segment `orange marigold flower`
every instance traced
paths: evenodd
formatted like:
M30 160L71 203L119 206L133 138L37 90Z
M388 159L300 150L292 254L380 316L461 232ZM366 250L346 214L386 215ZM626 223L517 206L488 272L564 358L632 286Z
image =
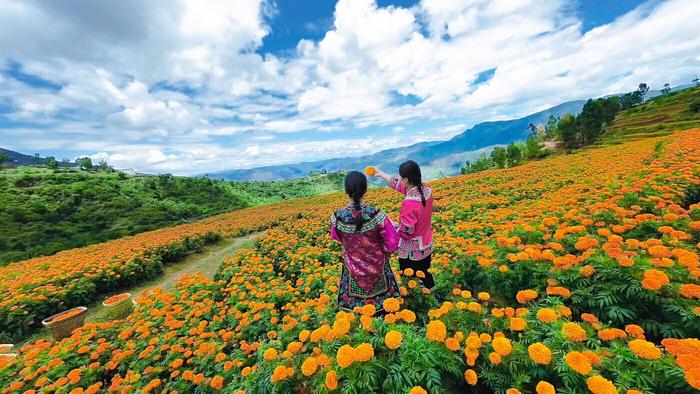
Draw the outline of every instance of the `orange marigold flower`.
M385 336L385 343L388 348L393 350L396 349L401 346L401 345L403 338L402 334L400 332L395 330L390 330Z
M544 381L539 381L537 385L536 386L536 393L539 394L554 394L557 392L556 391L553 385L548 382Z
M524 304L535 299L538 295L536 291L529 289L525 290L523 290L519 291L516 295L516 299L519 303Z
M628 324L630 325L625 326L625 331L631 336L640 339L644 339L644 329L638 325L632 324Z
M518 389L514 388L510 388L506 390L506 394L523 394Z
M659 270L653 269L649 269L644 272L642 281L642 285L645 289L654 291L660 289L661 287L670 283L668 276L663 272Z
M364 170L365 174L372 177L375 176L377 171L375 167L371 166L367 166Z
M493 348L495 352L502 356L508 356L512 351L512 346L510 340L504 337L498 337L493 339L491 343Z
M409 394L427 394L427 391L421 387L419 386L415 386L410 390Z
M472 385L476 385L478 379L477 375L475 371L471 369L467 369L464 374L465 380L468 384Z
M438 320L434 320L427 324L427 329L426 336L428 339L440 342L444 342L446 335L446 326L442 321Z
M680 286L680 293L683 297L688 298L700 298L700 285L690 284L684 284Z
M631 350L639 357L646 359L653 360L657 359L661 357L661 351L652 343L642 339L635 339L630 341L628 345Z
M510 318L510 329L513 331L524 331L527 325L526 320L522 318L517 317L515 318Z
M217 375L210 381L210 385L213 389L217 390L221 390L223 387L224 379L221 375Z
M444 342L447 348L452 351L455 351L459 349L459 341L455 338L447 338Z
M332 370L331 370L326 373L325 380L325 384L328 389L332 391L336 389L337 387L337 375L336 371Z
M491 352L488 357L491 363L496 364L496 365L501 363L502 359L500 355L499 354L495 352Z
M352 346L345 344L347 345L343 345L338 349L336 357L338 364L341 368L346 368L350 366L354 361L353 352L354 354L354 349Z
M374 355L374 350L371 344L367 343L363 343L354 348L353 356L353 360L357 362L366 362L370 360Z
M480 292L477 294L477 298L480 300L485 301L490 299L490 294L486 292Z
M278 357L278 353L276 349L272 348L268 348L263 354L264 359L269 361L272 360L276 359Z
M565 356L565 360L569 367L579 373L583 375L587 374L592 371L592 366L590 360L583 354L577 351L571 351Z
M541 308L537 313L536 315L537 319L543 322L547 323L551 323L555 322L558 318L555 310L551 308Z
M313 375L316 371L318 367L318 363L315 357L311 356L313 357L307 357L305 361L303 363L301 367L301 370L304 376L309 376Z
M579 342L587 339L587 336L583 328L577 324L572 322L568 322L563 325L562 330L563 333L566 338L571 341L575 341Z
M627 334L622 330L615 328L611 328L607 329L604 329L598 332L598 336L600 339L609 341L611 340L625 338L627 337Z
M616 388L612 382L598 375L591 376L587 380L587 386L590 391L594 394L616 394L618 393Z
M390 313L397 312L400 308L400 304L398 300L394 298L387 298L383 303L383 307L386 312Z
M546 365L550 363L552 355L551 351L545 344L538 342L533 344L528 347L528 353L530 357L535 363L540 364Z

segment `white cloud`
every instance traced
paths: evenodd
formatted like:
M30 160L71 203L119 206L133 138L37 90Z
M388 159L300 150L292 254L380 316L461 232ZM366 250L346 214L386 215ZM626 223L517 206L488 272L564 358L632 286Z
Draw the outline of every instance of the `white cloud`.
M276 13L267 0L141 2L137 0L102 1L76 5L46 1L0 0L0 70L17 61L23 71L62 87L58 91L29 86L0 73L0 112L18 125L0 128L0 144L15 148L80 150L122 166L157 171L202 172L209 168L244 167L269 161L327 157L348 154L342 147L368 151L438 136L449 137L476 121L517 117L564 101L632 90L642 80L655 87L689 82L700 67L700 37L697 33L700 3L693 0L675 0L648 3L606 25L582 33L582 24L564 0L493 1L424 0L410 9L398 7L381 8L372 0L339 0L329 30L320 41L301 40L292 54L281 57L256 53L270 29L265 20ZM410 95L422 102L412 105L394 101L397 97ZM478 74L494 69L490 80L476 84ZM380 133L370 145L363 133ZM335 133L332 141L321 133Z

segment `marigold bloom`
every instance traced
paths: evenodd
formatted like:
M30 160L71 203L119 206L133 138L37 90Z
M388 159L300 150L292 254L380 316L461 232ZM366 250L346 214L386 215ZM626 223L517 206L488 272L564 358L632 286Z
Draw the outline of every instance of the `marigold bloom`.
M591 376L587 380L587 386L590 391L594 394L616 394L618 393L616 388L612 382L598 375Z
M325 380L325 384L328 389L332 391L336 389L337 387L337 375L336 371L332 370L331 370L326 373Z
M264 359L269 361L272 360L276 359L278 357L278 353L276 349L272 348L268 348L264 353L263 355Z
M452 351L455 351L459 349L459 341L455 338L447 338L444 342L447 348Z
M318 367L318 365L317 361L315 357L308 357L303 363L301 367L301 370L304 376L309 376L313 375L316 371Z
M500 355L499 354L495 352L491 352L488 357L491 363L496 364L496 365L501 363L502 359Z
M402 340L403 340L403 336L400 332L395 330L390 330L385 336L385 343L388 348L394 350L401 346Z
M543 322L547 323L551 323L555 322L558 318L555 310L551 308L541 308L537 313L536 315L537 319Z
M519 303L524 304L535 299L538 295L536 291L529 289L525 290L523 290L519 291L516 295L516 299Z
M510 318L509 321L510 325L510 329L513 331L524 331L527 325L526 320L522 318L517 317L515 318Z
M537 385L536 386L536 393L539 394L554 394L557 392L556 391L553 385L548 382L544 381L539 381Z
M372 177L376 175L376 168L372 166L366 166L364 170L365 174Z
M338 349L336 357L338 364L341 368L346 368L351 365L354 361L353 352L354 354L354 349L352 346L345 344L347 345L343 345Z
M502 356L508 356L512 351L512 346L510 342L507 338L502 337L498 337L493 339L491 343L493 347L495 352Z
M628 343L629 348L639 357L646 359L653 360L657 359L661 357L661 351L653 343L646 341L642 339L634 339Z
M353 357L354 361L359 362L365 362L370 360L374 355L374 350L371 344L367 343L363 343L354 348Z
M427 324L427 329L426 336L428 339L440 342L444 342L446 335L446 326L442 321L438 320L434 320Z
M575 323L568 322L563 325L562 330L563 333L566 338L571 341L575 341L579 342L587 339L587 335L582 327Z
M577 351L573 351L566 354L565 359L566 362L570 368L583 375L587 374L592 371L592 366L590 360L583 354Z
M530 357L535 363L540 364L546 365L550 363L552 355L551 351L545 344L538 342L533 344L528 347L528 353Z
M506 390L506 394L523 394L518 389L514 388L510 388Z
M421 387L419 386L415 386L410 390L409 394L427 394L427 391Z
M485 301L490 299L490 294L486 292L480 292L477 294L477 298L480 300Z
M476 385L478 379L477 375L475 371L471 369L467 369L464 374L465 380L468 384L472 385Z
M210 385L213 389L217 390L221 390L223 387L224 379L221 375L217 375L210 381Z
M400 304L398 300L394 298L387 298L383 303L383 307L386 312L390 313L397 312L400 308Z

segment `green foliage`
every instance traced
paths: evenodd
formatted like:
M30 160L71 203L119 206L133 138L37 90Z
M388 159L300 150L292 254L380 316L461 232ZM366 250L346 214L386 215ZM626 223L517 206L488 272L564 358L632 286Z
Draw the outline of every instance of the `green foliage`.
M10 160L10 156L5 152L0 152L0 166L5 163L9 161Z
M203 178L174 177L170 175L148 176L129 176L120 172L113 172L107 167L101 172L80 172L62 168L53 170L30 167L18 167L0 172L0 242L0 265L42 255L49 255L61 250L84 246L176 224L216 213L293 198L311 196L342 190L343 174L274 182L233 182Z
M509 167L517 166L521 161L523 157L523 150L520 144L511 143L507 146L506 151L508 162Z
M491 155L491 159L497 168L505 168L507 163L508 158L508 154L506 148L502 147L497 147L492 150Z
M487 170L493 168L494 166L492 159L484 154L482 154L480 158L472 164L470 161L466 161L465 166L461 170L461 174L467 174L474 173Z
M92 162L90 158L88 157L81 157L76 160L76 164L78 165L80 169L84 170L88 170L92 169Z
M45 159L45 164L47 168L53 169L57 169L58 167L58 163L54 156L47 156Z

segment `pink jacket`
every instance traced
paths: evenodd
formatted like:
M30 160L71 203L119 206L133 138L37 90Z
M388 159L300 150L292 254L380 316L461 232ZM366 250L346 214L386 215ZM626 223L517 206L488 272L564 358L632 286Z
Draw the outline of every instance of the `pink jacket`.
M432 189L425 185L422 186L424 198L426 202L425 206L422 205L421 196L417 187L411 187L407 189L399 182L397 177L390 181L389 187L398 191L404 195L404 199L401 205L400 212L400 218L398 226L398 230L400 238L398 249L400 258L406 258L412 260L421 260L429 256L432 252L433 241L432 234L432 210L433 204Z

